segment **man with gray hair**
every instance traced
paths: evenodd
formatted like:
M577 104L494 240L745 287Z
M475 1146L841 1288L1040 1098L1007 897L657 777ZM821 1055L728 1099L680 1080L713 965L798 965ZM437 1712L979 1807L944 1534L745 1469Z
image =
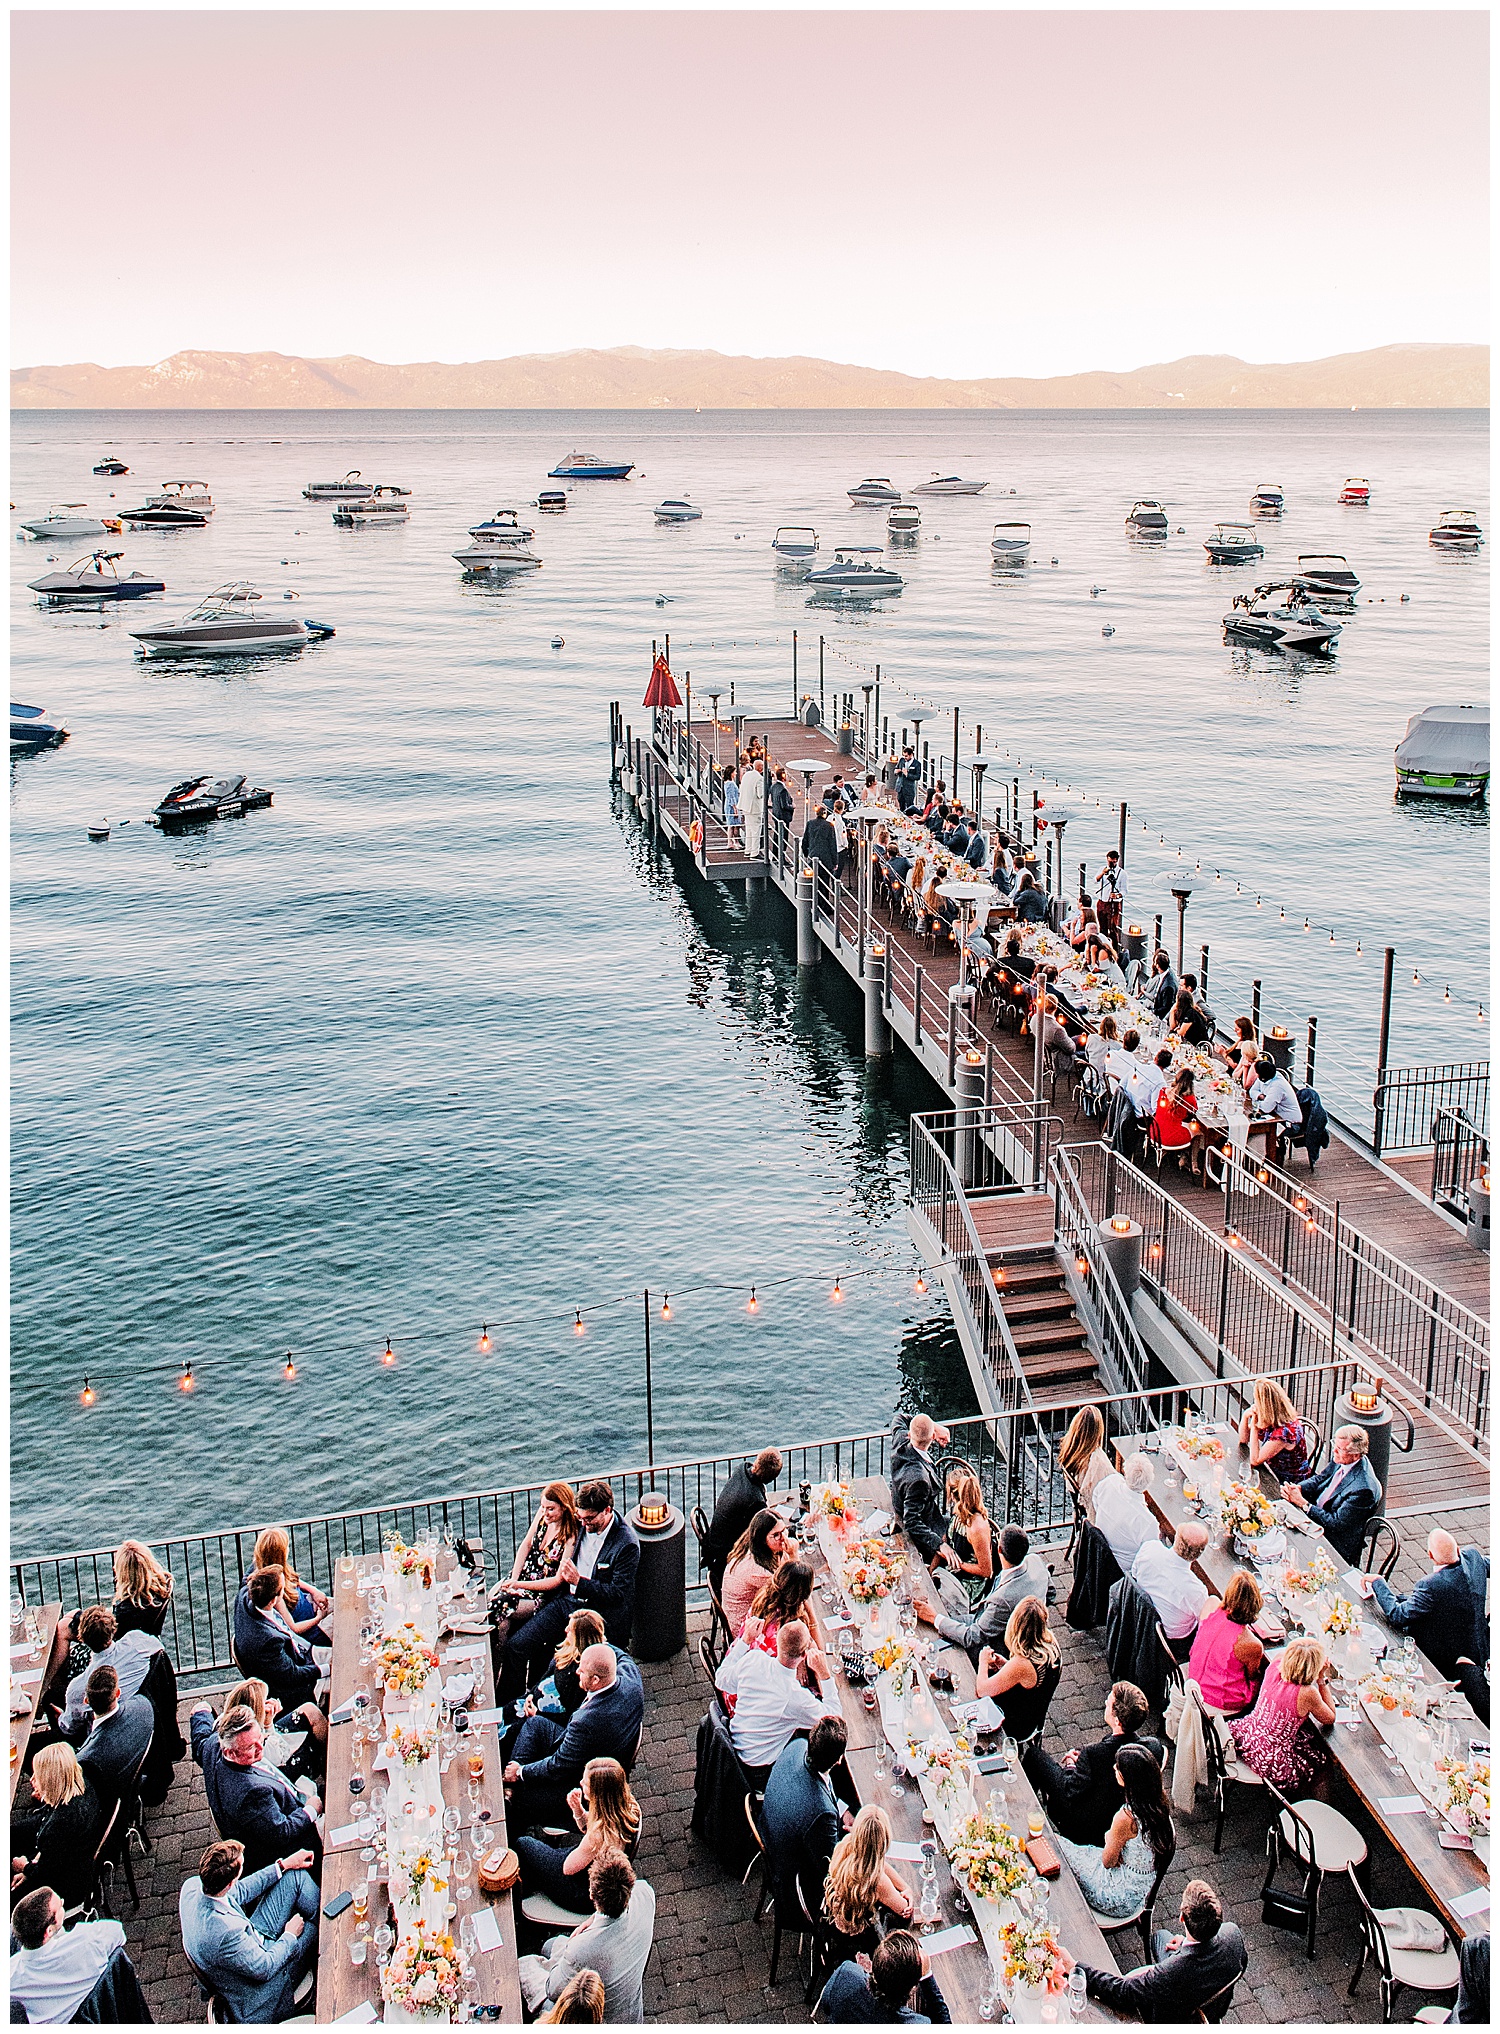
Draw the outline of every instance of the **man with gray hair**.
M1357 1424L1338 1428L1332 1439L1330 1463L1314 1477L1284 1487L1284 1496L1322 1527L1331 1545L1346 1562L1358 1566L1369 1521L1377 1512L1382 1496L1381 1486L1367 1460L1369 1443L1367 1431Z
M1433 1569L1408 1596L1399 1597L1379 1575L1369 1578L1370 1591L1393 1631L1410 1636L1445 1679L1458 1681L1476 1714L1489 1725L1489 1689L1483 1668L1489 1657L1489 1636L1485 1605L1490 1560L1473 1547L1461 1550L1452 1534L1437 1528L1428 1537L1427 1550Z
M1121 1473L1103 1478L1094 1490L1094 1522L1108 1544L1122 1573L1129 1574L1136 1555L1144 1544L1159 1537L1159 1524L1144 1498L1154 1476L1152 1460L1140 1450L1127 1456Z
M321 1859L321 1806L316 1795L305 1796L264 1759L264 1730L253 1710L241 1704L226 1710L216 1721L207 1703L194 1708L190 1721L192 1754L202 1769L210 1813L222 1839L244 1844L246 1869L252 1873L305 1848Z
M1188 1519L1179 1528L1170 1548L1154 1536L1141 1546L1129 1571L1134 1582L1152 1602L1175 1655L1183 1661L1188 1657L1200 1617L1209 1600L1210 1592L1193 1567L1207 1545L1208 1530L1202 1522Z
M949 1566L956 1566L957 1557L946 1544L947 1523L942 1506L941 1473L932 1458L933 1447L947 1447L950 1431L921 1412L908 1419L899 1417L894 1426L890 1481L893 1508L906 1534L931 1568L940 1560Z

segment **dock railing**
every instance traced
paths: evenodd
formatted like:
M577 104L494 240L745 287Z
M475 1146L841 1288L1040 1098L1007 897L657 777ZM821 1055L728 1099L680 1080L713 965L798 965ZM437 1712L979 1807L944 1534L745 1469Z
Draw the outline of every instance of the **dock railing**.
M1430 1197L1436 1205L1467 1221L1469 1212L1468 1189L1472 1181L1488 1170L1488 1146L1486 1136L1461 1108L1438 1109L1434 1121L1434 1158Z
M1436 1121L1440 1110L1460 1110L1481 1135L1487 1133L1489 1064L1486 1060L1385 1069L1375 1087L1373 1148L1378 1156L1396 1152L1426 1150L1436 1142Z
M1056 1242L1073 1255L1075 1272L1083 1289L1090 1331L1096 1343L1105 1374L1124 1390L1145 1391L1149 1380L1150 1359L1106 1254L1099 1249L1099 1223L1087 1200L1070 1151L1065 1147L1052 1157L1050 1171L1053 1193Z

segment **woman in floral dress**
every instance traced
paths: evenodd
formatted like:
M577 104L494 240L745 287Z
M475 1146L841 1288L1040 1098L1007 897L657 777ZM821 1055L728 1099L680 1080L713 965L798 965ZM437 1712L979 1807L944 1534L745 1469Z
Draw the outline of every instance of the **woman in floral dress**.
M1310 1638L1289 1643L1280 1659L1267 1669L1254 1707L1248 1715L1229 1721L1229 1730L1239 1755L1256 1773L1285 1793L1303 1794L1325 1781L1332 1757L1316 1727L1333 1725L1335 1712L1324 1687L1332 1671L1322 1644Z

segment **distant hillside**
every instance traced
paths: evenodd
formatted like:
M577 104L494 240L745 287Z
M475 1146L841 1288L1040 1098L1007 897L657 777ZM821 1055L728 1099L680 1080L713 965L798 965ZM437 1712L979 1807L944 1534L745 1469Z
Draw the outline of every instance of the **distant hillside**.
M806 358L757 359L716 353L623 347L457 364L436 362L388 365L353 356L313 360L272 353L181 352L151 367L39 366L12 371L12 406L18 410L654 409L1335 408L1487 408L1489 348L1435 343L1397 345L1310 362L1256 365L1228 356L1197 356L1121 372L1104 370L1047 379L944 380Z

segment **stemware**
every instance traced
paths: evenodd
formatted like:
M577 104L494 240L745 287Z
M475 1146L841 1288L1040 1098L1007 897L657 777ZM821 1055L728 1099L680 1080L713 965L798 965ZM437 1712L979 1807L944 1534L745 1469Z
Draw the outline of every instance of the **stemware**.
M455 1856L453 1867L453 1875L457 1883L457 1899L459 1903L466 1903L470 1900L472 1892L471 1882L474 1868L472 1855L466 1847L460 1845Z
M1069 2016L1075 2019L1081 2017L1085 2007L1087 1994L1085 1974L1081 1968L1076 1966L1069 1974L1067 1984L1067 2004Z
M388 1923L382 1923L373 1933L373 1940L376 1948L378 1964L383 1968L389 1964L394 1943L394 1931Z

